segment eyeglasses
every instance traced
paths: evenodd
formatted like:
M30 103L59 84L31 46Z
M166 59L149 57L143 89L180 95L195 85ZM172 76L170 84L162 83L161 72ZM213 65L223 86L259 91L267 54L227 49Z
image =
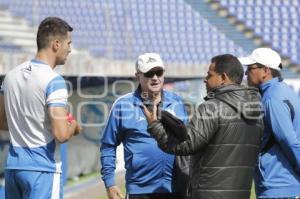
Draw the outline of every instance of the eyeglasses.
M145 73L143 73L144 77L148 78L152 78L155 74L157 77L161 77L163 75L164 71L165 70L155 70L153 71L149 71Z
M256 67L249 67L248 66L247 71L251 71L251 70L259 68L264 68L259 66L258 66Z
M252 70L257 69L264 68L264 66L258 66L254 67L248 67L246 71L245 70L245 74L249 74L247 73L250 72Z

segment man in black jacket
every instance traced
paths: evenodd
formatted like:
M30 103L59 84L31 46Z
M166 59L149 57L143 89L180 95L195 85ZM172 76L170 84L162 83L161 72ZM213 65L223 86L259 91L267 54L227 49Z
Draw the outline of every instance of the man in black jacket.
M206 101L197 108L190 122L186 127L186 136L185 140L178 142L174 133L168 130L169 128L165 121L163 125L161 119L157 119L157 106L153 106L153 110L149 111L145 106L144 111L148 121L148 131L157 141L160 148L169 153L180 155L186 155L191 154L190 169L190 177L186 197L192 199L246 199L250 198L251 187L254 167L258 156L260 142L263 130L263 125L261 111L260 96L257 89L251 88L247 88L240 85L242 81L244 72L241 64L235 56L225 54L212 58L207 75L204 81L207 88L207 94Z

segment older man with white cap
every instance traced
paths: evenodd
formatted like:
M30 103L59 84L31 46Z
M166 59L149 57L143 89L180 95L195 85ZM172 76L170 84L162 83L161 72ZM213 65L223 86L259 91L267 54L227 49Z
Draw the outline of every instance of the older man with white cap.
M262 101L264 108L264 119L265 127L259 159L255 174L256 193L258 198L294 199L299 198L300 194L300 100L290 87L283 82L280 71L282 67L280 55L270 48L256 48L249 57L244 57L239 59L242 64L247 66L246 73L249 85L257 87L260 89L262 96Z
M180 190L176 189L174 185L176 180L175 177L179 177L182 179L183 176L178 176L182 171L175 160L175 156L166 153L160 150L156 142L147 131L147 122L143 112L143 103L150 106L158 99L160 108L166 110L175 115L186 123L188 118L181 98L173 93L163 90L164 77L165 67L159 55L155 53L146 53L139 56L136 62L136 75L139 85L135 92L127 94L117 99L113 105L105 128L101 140L101 160L102 168L101 170L102 178L106 187L109 199L124 198L123 194L115 184L114 178L115 166L116 149L119 144L123 142L126 173L126 189L129 199L157 199L161 198L168 199L178 199L184 194L179 194Z

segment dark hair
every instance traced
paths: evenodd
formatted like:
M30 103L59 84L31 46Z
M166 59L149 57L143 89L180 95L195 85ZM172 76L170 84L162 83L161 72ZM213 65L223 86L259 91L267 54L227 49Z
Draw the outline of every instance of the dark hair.
M225 73L230 79L232 81L237 84L239 84L242 82L244 74L244 70L242 66L237 57L234 56L230 54L222 54L224 55L220 55L213 57L210 62L215 64L215 71L220 74Z
M277 77L282 78L281 72L278 70L270 68L271 74L273 78Z
M73 29L68 23L61 19L57 17L47 17L40 23L37 34L37 45L38 51L44 48L48 47L48 46L50 42L53 37L65 37L67 34L67 32L71 32Z

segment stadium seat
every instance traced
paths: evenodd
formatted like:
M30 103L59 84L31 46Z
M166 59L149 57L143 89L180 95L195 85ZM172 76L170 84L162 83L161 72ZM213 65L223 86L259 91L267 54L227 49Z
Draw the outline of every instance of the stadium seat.
M59 0L48 1L44 0L40 1L27 0L29 1L15 0L11 1L5 0L0 0L0 5L5 6L15 15L23 17L29 21L31 25L37 25L45 16L58 16L63 18L73 26L75 30L73 34L73 42L75 47L86 48L90 50L95 56L108 57L113 57L117 59L134 59L139 53L149 51L155 51L160 53L169 62L183 63L189 61L197 63L207 63L211 57L222 52L227 52L232 53L239 52L244 53L241 49L230 40L225 37L203 17L188 4L183 1L175 0L166 1L152 0L146 0L142 4L138 0L122 1L117 0L109 1L77 1ZM233 5L240 4L246 4L247 0L228 0L227 2ZM186 56L186 54L207 52L205 56L192 55ZM213 39L213 42L206 43L206 41ZM246 17L241 14L241 18ZM110 48L106 45L112 45Z
M263 1L259 0L241 0L237 1L233 0L219 0L221 6L227 8L230 14L234 16L241 21L249 28L253 29L254 33L262 38L266 42L272 45L272 47L276 49L280 52L288 57L290 57L293 62L300 65L300 61L299 57L300 51L300 27L299 20L300 16L299 7L299 1L291 0L282 1L276 0L267 0ZM288 42L294 44L296 50L291 51L282 48L288 46ZM285 35L289 35L288 39Z

